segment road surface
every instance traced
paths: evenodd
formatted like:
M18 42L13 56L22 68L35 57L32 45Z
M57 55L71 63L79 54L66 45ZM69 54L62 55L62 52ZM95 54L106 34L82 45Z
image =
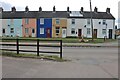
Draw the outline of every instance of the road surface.
M63 57L66 59L68 59L72 61L62 62L49 61L37 59L20 58L4 57L2 59L2 68L3 72L2 77L5 78L117 78L118 76L118 49L116 48L88 48L70 47L63 47ZM49 48L44 49L43 47L42 50L48 50ZM30 49L30 47L26 47L26 49ZM52 50L56 50L54 49L49 49Z

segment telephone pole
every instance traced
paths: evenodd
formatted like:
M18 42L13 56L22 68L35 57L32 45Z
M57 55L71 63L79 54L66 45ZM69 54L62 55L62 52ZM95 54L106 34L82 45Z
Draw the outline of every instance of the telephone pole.
M93 26L92 13L92 9L91 0L89 0L90 2L90 11L91 19L91 23L92 35L92 43L94 41L94 37Z

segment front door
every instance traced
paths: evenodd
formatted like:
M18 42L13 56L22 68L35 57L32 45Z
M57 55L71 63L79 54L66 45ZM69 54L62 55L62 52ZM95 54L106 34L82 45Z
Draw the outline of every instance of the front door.
M45 37L50 38L51 37L50 32L50 28L47 28L46 33L47 36Z
M97 29L94 29L94 38L97 38Z
M82 29L78 29L78 37L81 38L82 34Z
M35 29L33 27L32 32L32 37L35 37Z
M112 29L109 29L109 39L112 39Z
M62 38L65 38L66 36L66 29L64 27L62 30Z

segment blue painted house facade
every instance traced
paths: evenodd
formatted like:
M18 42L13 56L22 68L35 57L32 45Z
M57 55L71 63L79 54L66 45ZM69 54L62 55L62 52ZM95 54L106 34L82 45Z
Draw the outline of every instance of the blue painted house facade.
M40 18L38 19L37 20L37 37L40 38L51 38L52 36L52 18Z

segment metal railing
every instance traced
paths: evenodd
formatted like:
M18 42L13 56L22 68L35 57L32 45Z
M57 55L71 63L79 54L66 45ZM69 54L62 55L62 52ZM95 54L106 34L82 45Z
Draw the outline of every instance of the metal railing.
M16 51L18 55L20 52L37 52L37 56L39 56L39 53L46 53L59 54L61 59L62 57L62 40L46 40L32 39L2 39L3 41L3 43L0 45L5 46L16 46L16 49L2 49L0 50L11 51ZM41 47L55 47L60 48L60 51L59 52L51 51L40 51L39 47L40 48ZM37 47L37 50L36 51L30 50L22 50L21 51L20 46L28 46ZM48 45L42 44L38 44L41 42L59 42L59 45L54 45L48 44L50 45L46 44ZM26 42L33 41L38 43L36 44L26 44L28 45L24 44L19 44L21 40L21 42L24 41L22 42ZM9 42L13 42L14 40L15 44L12 44L10 43ZM4 40L6 42L8 42L8 43L4 43Z

